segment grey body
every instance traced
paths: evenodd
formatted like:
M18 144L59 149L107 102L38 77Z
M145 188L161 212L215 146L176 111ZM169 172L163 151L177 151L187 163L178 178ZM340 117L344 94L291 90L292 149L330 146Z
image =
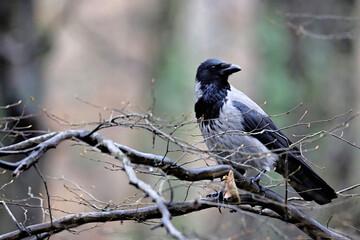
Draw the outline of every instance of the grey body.
M276 161L278 160L277 154L272 153L268 148L257 139L244 131L243 123L244 119L241 113L238 113L237 109L233 106L232 102L236 101L244 103L251 108L255 110L263 115L267 116L263 110L245 94L230 85L230 89L227 93L227 100L221 108L219 118L212 120L213 124L204 125L204 120L199 122L199 126L205 140L207 147L211 150L215 150L220 151L219 156L223 157L223 160L217 159L218 163L224 163L224 159L233 162L233 165L244 170L248 170L252 168L269 171L274 169ZM196 102L204 94L198 86L199 84L197 81L196 86Z
M337 196L334 190L306 164L298 149L285 134L281 132L267 114L254 102L246 95L229 84L228 80L228 76L241 70L238 66L227 63L217 59L209 59L200 64L196 73L195 98L195 111L199 126L206 144L213 154L218 163L229 164L241 173L248 173L248 170L254 168L267 171L274 170L286 178L292 187L306 200L313 200L320 204L324 204L328 203Z

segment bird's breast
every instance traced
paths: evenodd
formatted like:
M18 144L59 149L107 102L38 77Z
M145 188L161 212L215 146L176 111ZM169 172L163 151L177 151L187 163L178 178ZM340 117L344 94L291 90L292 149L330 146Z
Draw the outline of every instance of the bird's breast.
M240 113L232 106L231 102L226 101L222 108L220 108L218 118L209 120L203 119L198 123L206 144L210 150L216 150L223 157L225 157L232 161L243 163L261 169L269 171L274 167L275 162L278 158L276 154L273 153L257 139L246 132L244 132L244 128L242 123L244 120L241 113Z

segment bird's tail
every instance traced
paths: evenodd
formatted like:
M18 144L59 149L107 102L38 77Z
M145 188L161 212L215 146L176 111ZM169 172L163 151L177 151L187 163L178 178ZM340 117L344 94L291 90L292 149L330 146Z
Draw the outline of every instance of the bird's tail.
M296 156L290 153L287 157L287 165L285 160L281 161L281 160L278 161L278 165L276 171L285 176L287 175L290 184L298 193L304 200L309 201L313 200L317 203L322 205L331 202L332 199L337 198L337 196L334 190L319 176L303 161L300 156ZM286 164L288 170L286 174L285 168Z

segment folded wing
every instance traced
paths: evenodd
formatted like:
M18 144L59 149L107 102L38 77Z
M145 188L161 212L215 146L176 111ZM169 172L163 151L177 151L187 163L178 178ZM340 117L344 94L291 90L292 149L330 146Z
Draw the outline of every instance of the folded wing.
M268 116L260 113L254 109L251 109L244 104L238 101L231 101L234 107L241 112L243 130L251 136L257 139L269 149L277 153L280 157L276 165L276 171L290 180L289 183L299 194L303 198L308 201L313 200L319 204L324 204L328 203L337 196L334 190L320 177L305 163L297 147L288 148L292 143L277 127Z

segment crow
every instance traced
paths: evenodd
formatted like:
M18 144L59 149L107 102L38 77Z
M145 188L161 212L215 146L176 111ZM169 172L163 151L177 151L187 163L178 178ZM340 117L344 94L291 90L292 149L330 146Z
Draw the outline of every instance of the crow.
M322 205L330 202L338 196L333 189L305 163L300 151L282 131L280 131L263 109L259 106L246 95L229 84L228 77L232 74L241 70L239 66L216 59L209 59L200 64L197 70L195 82L195 112L198 123L207 147L217 154L216 160L220 164L229 164L243 174L250 169L258 169L260 173L251 179L259 181L263 172L274 170L288 180L290 184L305 201L313 201Z

